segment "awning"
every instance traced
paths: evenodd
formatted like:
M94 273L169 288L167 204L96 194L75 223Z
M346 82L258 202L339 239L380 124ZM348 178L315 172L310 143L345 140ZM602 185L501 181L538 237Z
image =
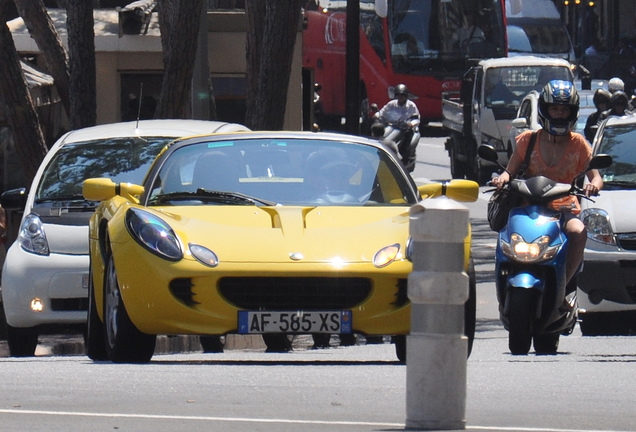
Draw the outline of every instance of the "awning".
M55 103L60 101L57 91L55 87L53 78L49 75L37 69L33 66L26 62L21 60L20 63L32 98L36 107Z

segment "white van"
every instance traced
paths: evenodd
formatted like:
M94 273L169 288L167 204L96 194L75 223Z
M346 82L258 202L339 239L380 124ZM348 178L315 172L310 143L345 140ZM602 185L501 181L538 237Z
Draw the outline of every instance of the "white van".
M506 12L508 45L509 57L524 55L542 56L564 58L572 63L576 58L571 39L552 0L506 0Z

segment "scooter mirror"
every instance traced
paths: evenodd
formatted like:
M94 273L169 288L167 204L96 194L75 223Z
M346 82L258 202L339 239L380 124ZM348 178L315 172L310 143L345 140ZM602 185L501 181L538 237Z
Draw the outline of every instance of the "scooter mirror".
M601 169L609 167L612 163L613 161L611 156L606 154L599 154L595 156L594 156L591 161L589 165L589 169Z
M483 144L479 146L478 150L478 154L481 158L490 162L497 162L498 158L498 156L497 152L492 146Z

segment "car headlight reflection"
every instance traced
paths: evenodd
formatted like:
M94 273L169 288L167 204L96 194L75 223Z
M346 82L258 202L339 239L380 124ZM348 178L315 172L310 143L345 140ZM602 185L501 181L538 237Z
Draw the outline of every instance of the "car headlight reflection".
M179 261L182 257L182 252L180 244L174 232L167 223L153 214L138 209L130 208L126 214L126 225L129 232L136 241L155 255L171 261Z
M400 244L394 244L392 245L386 246L379 250L374 256L373 261L373 265L379 268L385 267L392 262L400 257Z
M501 245L503 253L507 256L518 261L525 262L534 262L547 260L553 258L558 251L559 246L549 246L550 239L549 236L542 236L531 242L526 242L520 234L513 233L510 238L510 242L502 241Z
M204 265L211 267L216 267L219 262L217 255L209 249L203 246L195 244L189 244L189 248L192 255L195 259Z
M43 227L42 222L38 215L34 214L29 214L24 219L21 225L19 235L17 240L22 248L26 251L35 254L48 256L50 252L47 239Z
M609 214L604 209L592 208L590 209L586 209L581 212L580 218L585 224L587 231L587 237L592 240L611 245L616 245L616 238L611 226Z

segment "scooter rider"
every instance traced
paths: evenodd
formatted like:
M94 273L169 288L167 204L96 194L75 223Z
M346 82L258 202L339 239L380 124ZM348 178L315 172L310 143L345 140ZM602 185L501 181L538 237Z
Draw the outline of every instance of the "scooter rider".
M403 163L410 173L414 170L416 158L415 153L417 143L412 144L415 131L409 126L408 121L415 118L419 121L420 115L419 111L415 103L409 99L407 86L403 84L400 84L395 87L394 92L395 99L388 102L376 115L377 119L385 125L393 125L401 130L398 144L397 145L401 159Z
M577 121L579 109L579 96L572 82L560 80L552 80L544 87L539 99L538 114L542 129L537 132L537 138L526 173L527 178L541 175L561 183L571 183L575 177L587 168L592 156L592 151L590 146L582 135L572 131ZM587 236L585 225L576 216L580 211L580 206L576 197L571 195L564 198L553 201L551 207L563 213L563 230L569 241L566 262L566 281L570 282L582 260ZM525 157L532 131L527 131L518 136L516 148L511 156L506 171L491 181L498 189L516 175ZM584 187L585 196L596 195L603 186L603 182L598 170L591 170L586 173L589 181Z
M610 107L610 101L612 94L607 90L599 87L595 92L593 98L593 102L597 110L597 111L589 115L584 130L585 135L588 141L592 143L596 132L599 119L603 112L607 111Z

